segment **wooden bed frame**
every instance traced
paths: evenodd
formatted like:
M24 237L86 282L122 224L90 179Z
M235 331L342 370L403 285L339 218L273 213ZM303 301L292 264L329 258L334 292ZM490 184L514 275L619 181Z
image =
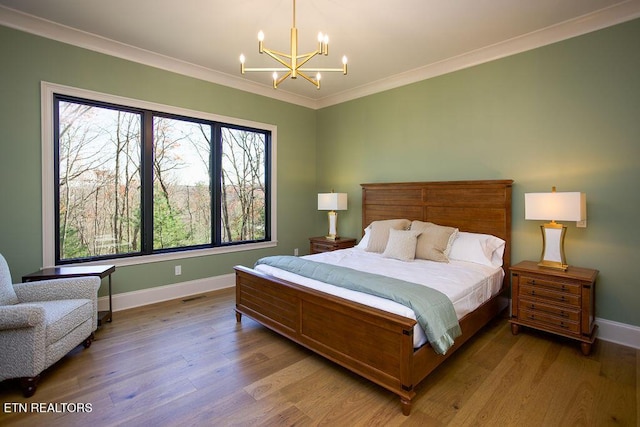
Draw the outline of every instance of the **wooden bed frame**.
M404 218L457 227L462 231L491 234L506 240L504 260L505 279L500 293L460 320L462 335L445 355L439 355L427 344L417 349L413 348L413 328L416 321L308 288L241 266L236 266L236 318L239 323L243 313L265 326L387 389L399 396L403 414L409 416L416 386L434 369L508 305L504 291L508 289L511 239L511 192L512 180L485 180L481 181L464 181L362 184L362 221L363 227L376 220Z

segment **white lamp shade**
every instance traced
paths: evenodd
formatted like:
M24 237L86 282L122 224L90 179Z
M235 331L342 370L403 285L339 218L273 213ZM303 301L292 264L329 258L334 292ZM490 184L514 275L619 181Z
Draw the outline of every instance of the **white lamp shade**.
M546 193L525 193L525 220L535 220L582 221L586 219L586 194L578 192L550 192Z
M331 211L338 210L347 210L347 193L318 193L318 210L327 210Z

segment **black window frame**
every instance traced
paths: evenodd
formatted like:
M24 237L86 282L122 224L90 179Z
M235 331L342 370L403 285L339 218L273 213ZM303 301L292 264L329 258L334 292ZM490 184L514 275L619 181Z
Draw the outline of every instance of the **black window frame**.
M97 100L54 92L53 97L53 132L54 216L54 255L55 265L71 264L139 257L161 254L185 252L197 250L248 245L263 242L272 242L272 185L273 157L272 130L163 111ZM78 258L61 259L60 236L60 131L59 102L68 102L138 114L141 114L141 136L142 140L140 157L141 179L141 246L139 252L93 256ZM154 249L153 238L153 152L154 144L153 123L154 117L159 117L211 125L211 146L209 159L211 171L210 177L211 199L211 243L172 248ZM265 192L264 197L265 233L264 238L258 239L226 242L222 241L222 155L223 146L222 135L222 127L264 134L264 174Z

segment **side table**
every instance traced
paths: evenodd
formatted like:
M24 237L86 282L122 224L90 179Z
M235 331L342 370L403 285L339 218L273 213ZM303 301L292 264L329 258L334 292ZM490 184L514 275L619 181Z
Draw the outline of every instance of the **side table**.
M109 307L108 311L98 311L98 325L100 326L105 322L112 322L112 283L111 276L115 271L115 265L95 265L93 266L59 266L47 268L28 274L22 277L22 282L28 282L45 280L63 278L90 276L96 276L102 279L108 276Z
M581 350L584 355L589 355L596 336L597 326L595 322L595 290L598 271L594 269L571 266L565 271L551 269L539 266L533 261L523 261L511 267L512 283L512 317L510 321L513 335L519 334L520 326L529 327L581 341Z

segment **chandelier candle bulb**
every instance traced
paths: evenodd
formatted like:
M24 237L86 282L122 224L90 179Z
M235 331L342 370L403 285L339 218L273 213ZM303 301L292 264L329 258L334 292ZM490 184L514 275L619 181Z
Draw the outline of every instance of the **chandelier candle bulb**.
M261 31L260 30L258 34L259 48L259 52L261 55L264 51L263 43L264 39L264 33Z

